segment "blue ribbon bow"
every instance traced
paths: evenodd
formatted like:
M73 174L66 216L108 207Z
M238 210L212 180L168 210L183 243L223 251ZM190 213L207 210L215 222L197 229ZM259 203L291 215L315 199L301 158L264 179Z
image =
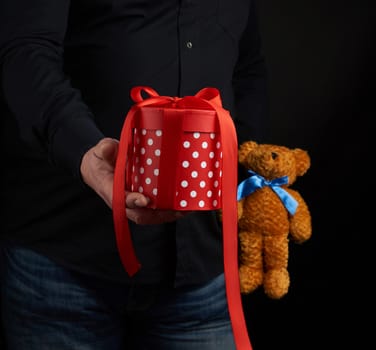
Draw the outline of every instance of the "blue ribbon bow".
M280 187L280 186L288 183L288 176L285 176L269 181L260 175L251 170L247 170L251 175L251 176L239 184L237 190L237 200L240 200L254 192L256 190L261 188L265 186L269 186L279 197L290 214L294 215L297 209L298 203L287 191Z

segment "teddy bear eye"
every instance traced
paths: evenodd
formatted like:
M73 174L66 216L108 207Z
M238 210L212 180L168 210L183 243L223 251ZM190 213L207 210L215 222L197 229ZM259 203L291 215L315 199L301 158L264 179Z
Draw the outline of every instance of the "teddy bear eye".
M277 158L278 156L278 154L274 152L271 152L271 156L273 160Z

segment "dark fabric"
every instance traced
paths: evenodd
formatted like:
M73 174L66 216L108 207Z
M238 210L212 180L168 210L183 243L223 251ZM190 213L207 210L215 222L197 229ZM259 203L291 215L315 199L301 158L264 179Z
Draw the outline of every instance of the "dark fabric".
M1 141L2 153L2 207L0 221L0 232L4 239L30 247L75 270L127 283L129 279L121 266L115 243L111 210L80 180L79 167L82 155L104 136L118 138L126 114L132 103L129 94L131 87L138 85L152 86L160 95L181 96L192 95L205 86L219 88L225 109L229 109L236 123L240 142L249 139L264 140L267 121L267 107L265 65L261 49L255 5L252 0L165 0L161 1L133 0L2 0L0 4ZM157 283L175 280L176 285L201 283L223 271L221 226L214 212L198 212L180 220L175 225L145 226L131 226L137 254L144 268L133 278L139 282Z

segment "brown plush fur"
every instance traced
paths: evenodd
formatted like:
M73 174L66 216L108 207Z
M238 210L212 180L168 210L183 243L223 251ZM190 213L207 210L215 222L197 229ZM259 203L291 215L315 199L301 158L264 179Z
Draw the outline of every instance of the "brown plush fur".
M299 148L291 149L280 145L264 144L258 144L253 141L248 141L239 146L239 162L247 169L255 172L270 181L283 176L288 176L288 184L280 186L297 200L298 206L295 215L290 215L281 200L273 190L268 186L258 189L238 202L239 252L239 271L241 292L246 294L251 292L262 285L267 296L273 299L278 299L282 297L288 292L290 281L288 270L289 238L291 237L294 242L302 243L311 237L311 217L307 204L296 190L288 187L295 182L297 177L304 175L310 166L310 158L307 152Z

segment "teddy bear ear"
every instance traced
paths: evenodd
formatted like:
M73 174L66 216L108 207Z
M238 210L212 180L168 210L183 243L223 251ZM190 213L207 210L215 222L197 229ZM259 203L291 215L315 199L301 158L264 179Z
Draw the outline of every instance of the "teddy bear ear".
M239 147L238 156L239 163L244 165L244 163L249 153L259 145L254 141L245 141L247 142L243 142Z
M309 169L311 164L311 160L309 155L307 151L304 150L299 148L294 148L293 151L296 161L296 172L297 176L301 176L305 174L308 169Z

